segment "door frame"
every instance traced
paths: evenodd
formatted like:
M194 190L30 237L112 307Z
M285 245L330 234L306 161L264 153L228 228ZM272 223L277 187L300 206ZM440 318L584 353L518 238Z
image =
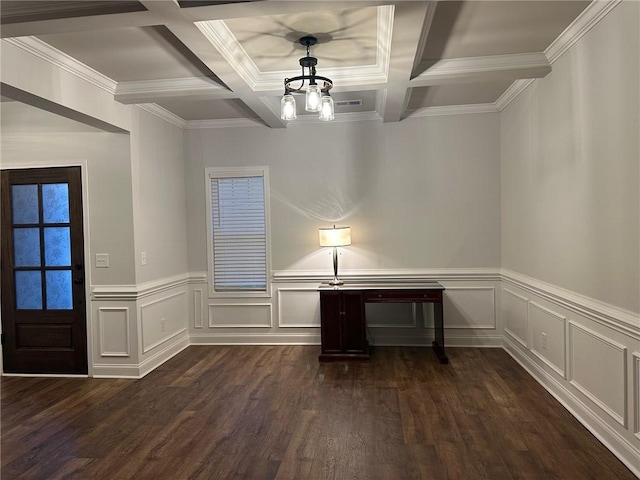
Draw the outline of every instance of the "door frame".
M93 377L93 341L94 335L93 328L91 292L91 266L92 268L90 245L88 180L88 160L71 160L69 161L61 161L26 163L3 162L1 170L33 169L61 167L80 167L81 173L82 200L83 218L83 231L85 278L84 286L85 292L85 312L87 339L87 377ZM47 374L16 374L4 372L2 345L0 343L0 374L4 376L45 377L72 377L77 378L85 375ZM0 333L2 330L2 326L0 321Z

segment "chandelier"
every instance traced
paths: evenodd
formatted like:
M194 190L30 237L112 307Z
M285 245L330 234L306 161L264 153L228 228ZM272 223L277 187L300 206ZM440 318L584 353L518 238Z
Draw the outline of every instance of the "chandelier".
M312 36L303 36L298 40L301 45L306 46L306 56L298 60L302 69L302 75L284 79L284 87L285 91L281 101L281 119L288 121L296 119L296 102L293 94L306 92L305 110L309 112L319 112L319 119L325 121L329 121L334 119L334 103L329 93L330 90L333 86L333 82L328 78L316 75L317 58L310 56L310 46L317 44L317 38ZM301 82L298 86L297 82ZM321 85L317 83L321 81Z

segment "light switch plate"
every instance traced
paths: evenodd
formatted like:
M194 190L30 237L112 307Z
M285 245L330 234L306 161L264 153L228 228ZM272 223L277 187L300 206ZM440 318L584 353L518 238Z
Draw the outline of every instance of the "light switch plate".
M95 264L96 268L108 268L109 266L109 255L106 253L95 254Z

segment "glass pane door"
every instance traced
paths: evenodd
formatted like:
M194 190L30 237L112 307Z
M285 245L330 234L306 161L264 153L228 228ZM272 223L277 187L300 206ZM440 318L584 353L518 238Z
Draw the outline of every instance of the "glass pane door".
M69 189L67 183L11 185L12 207L12 228L14 251L15 303L17 310L71 310L73 306L70 217L69 212Z

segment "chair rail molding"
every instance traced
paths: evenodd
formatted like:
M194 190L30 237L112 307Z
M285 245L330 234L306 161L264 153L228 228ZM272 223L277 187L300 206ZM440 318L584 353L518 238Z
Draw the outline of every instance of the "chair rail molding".
M502 273L503 287L507 285L513 285L527 292L534 294L606 326L640 341L640 315L630 311L587 297L509 270L503 269Z
M443 281L447 280L470 281L482 280L489 281L501 281L501 273L499 268L470 268L468 269L375 269L341 270L340 277L346 282L410 282ZM272 272L272 282L327 282L332 279L331 272L314 270L278 270Z

